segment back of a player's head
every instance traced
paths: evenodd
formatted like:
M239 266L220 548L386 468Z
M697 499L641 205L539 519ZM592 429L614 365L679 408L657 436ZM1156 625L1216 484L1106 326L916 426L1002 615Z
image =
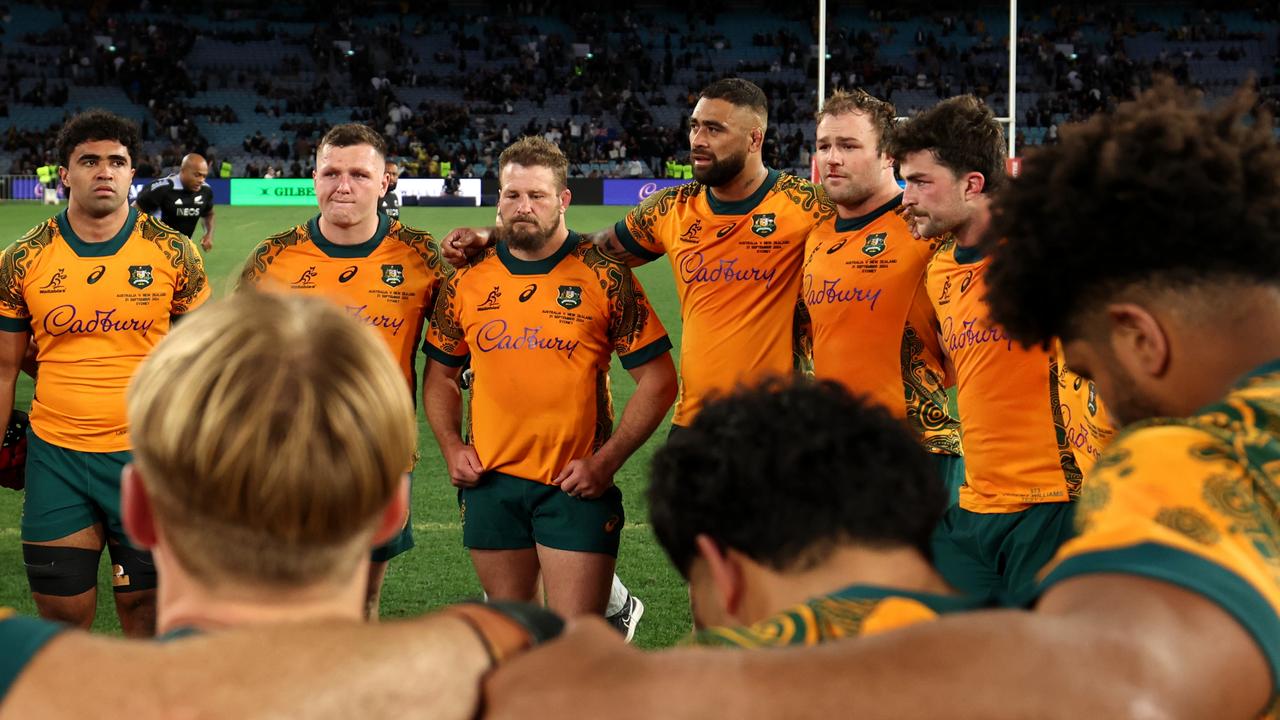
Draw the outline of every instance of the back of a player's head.
M1205 296L1238 287L1280 285L1280 155L1270 115L1255 108L1253 94L1241 92L1215 109L1204 108L1196 95L1167 81L1109 113L1063 128L1058 143L1026 155L1021 175L993 205L993 226L986 242L993 257L987 273L988 300L996 320L1015 338L1030 345L1080 336L1085 315L1124 295L1130 302L1157 295L1159 304L1186 302L1188 311L1205 312L1221 321L1229 314L1211 305L1231 298Z
M851 544L886 548L913 547L928 557L929 538L946 505L945 491L914 436L884 408L852 396L838 383L805 381L773 381L755 389L740 390L705 405L692 424L674 436L654 455L648 505L654 532L675 566L686 578L698 553L695 538L703 533L725 548L735 550L778 572L801 571L818 566L838 547Z
M84 143L98 141L117 141L127 149L131 165L140 155L141 141L139 128L133 121L105 110L93 109L76 115L63 125L56 138L58 161L63 167L69 167L72 153L76 147Z
M381 135L365 125L358 123L348 123L334 126L323 136L317 147L317 151L322 152L325 147L349 147L363 145L367 145L373 148L381 158L385 161L387 150L386 144Z
M416 441L414 411L404 377L382 342L367 328L327 302L287 295L244 291L196 311L173 330L140 367L128 390L128 416L136 463L158 524L176 559L194 577L203 581L291 587L344 578L369 551L372 537L411 465Z
M891 103L879 99L858 88L850 92L838 88L825 102L822 107L815 115L816 122L820 123L826 118L833 118L848 114L861 114L866 116L871 126L877 133L877 151L882 154L886 152L896 124L896 111Z
M973 95L962 95L943 100L931 108L915 115L894 129L889 146L890 155L900 161L912 153L931 152L938 162L959 178L974 171L984 176L983 193L990 193L1000 190L1006 181L1007 144L1001 126L988 107Z
M740 78L724 78L715 81L704 87L699 94L699 99L720 100L727 102L735 107L747 109L757 115L762 125L767 124L768 114L768 102L766 94L760 87L748 80Z
M503 178L502 171L509 165L513 164L525 167L544 167L550 169L554 175L558 190L564 190L567 186L568 159L556 144L540 136L532 135L522 137L506 148L499 156L499 180Z

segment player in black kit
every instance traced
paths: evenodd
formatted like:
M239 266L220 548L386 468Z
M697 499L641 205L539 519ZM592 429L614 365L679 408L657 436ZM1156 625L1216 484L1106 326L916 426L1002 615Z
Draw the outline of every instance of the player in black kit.
M200 243L206 252L212 249L214 225L214 198L211 188L204 182L208 172L208 163L200 154L190 153L182 159L179 173L154 181L139 193L134 204L145 213L158 217L167 225L189 237L193 237L198 220L203 218L205 231Z
M394 220L400 217L401 200L395 191L400 172L400 168L395 162L387 161L385 167L385 171L389 179L388 191L380 198L378 208L379 212L390 217Z

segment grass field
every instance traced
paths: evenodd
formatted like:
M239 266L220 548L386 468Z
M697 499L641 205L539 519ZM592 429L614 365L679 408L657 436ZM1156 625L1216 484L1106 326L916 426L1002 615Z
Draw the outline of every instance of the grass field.
M454 491L448 482L442 457L423 419L419 419L421 461L414 474L413 519L417 548L392 562L385 585L382 606L384 618L415 615L454 601L481 594L460 538L461 533ZM617 571L632 591L644 600L646 611L635 641L643 647L663 647L678 641L691 627L686 592L679 576L670 567L648 526L644 493L649 457L668 429L669 417L650 440L624 467L615 480L624 492L627 519ZM267 236L310 218L316 210L304 207L250 208L218 207L215 249L206 255L206 268L217 296L226 293L251 247ZM19 531L21 495L0 489L0 606L12 606L25 613L34 614L23 569ZM660 261L638 269L639 276L679 352L680 320L669 264ZM493 208L426 208L404 207L402 221L412 226L428 229L439 237L455 226L492 224ZM60 208L22 203L0 204L0 237L5 245ZM593 231L619 219L626 208L590 206L569 209L570 227ZM109 591L101 595L95 630L118 633L118 625ZM618 409L629 398L635 384L615 360L612 381ZM28 408L33 386L24 374L18 388L18 407ZM99 588L107 588L105 561Z

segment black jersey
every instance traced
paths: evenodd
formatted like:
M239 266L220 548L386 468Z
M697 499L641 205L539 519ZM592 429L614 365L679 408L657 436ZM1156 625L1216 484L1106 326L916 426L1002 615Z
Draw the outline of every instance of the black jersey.
M136 200L137 207L144 212L158 217L167 225L189 237L193 235L199 218L208 216L213 210L214 197L211 188L203 182L197 191L189 191L183 186L177 174L154 181L139 193Z
M400 215L401 200L394 190L389 189L385 195L379 201L379 212L388 216L393 219L399 219Z

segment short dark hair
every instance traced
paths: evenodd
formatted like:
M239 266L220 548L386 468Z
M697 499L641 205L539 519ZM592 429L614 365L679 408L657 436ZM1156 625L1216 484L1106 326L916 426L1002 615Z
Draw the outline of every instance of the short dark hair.
M117 141L126 148L130 159L130 166L140 155L141 140L138 126L132 120L101 109L92 109L76 115L63 125L56 138L59 162L64 168L69 166L73 150L82 143L97 141Z
M557 145L538 135L523 136L500 153L498 164L500 181L502 171L507 165L512 163L527 167L546 167L552 171L560 190L567 188L568 160Z
M369 127L359 123L348 123L334 126L323 136L317 147L317 152L326 146L339 147L349 147L359 145L369 145L386 161L387 146L382 136Z
M877 151L882 154L886 152L896 124L896 111L891 103L879 99L860 89L849 91L837 89L825 102L820 110L815 115L815 119L819 124L824 118L853 113L860 113L866 115L871 125L877 132Z
M959 176L971 172L981 173L985 180L983 192L990 193L998 190L1005 184L1007 149L1003 130L989 108L973 95L962 95L943 100L930 109L920 112L894 129L889 147L889 153L899 161L910 153L932 151L938 162Z
M654 456L648 499L653 531L675 566L686 578L697 553L695 538L701 533L777 571L800 571L821 564L839 544L856 543L879 547L911 546L929 558L929 539L946 506L946 491L915 436L885 408L854 396L835 382L803 380L773 380L753 389L742 389L708 403L689 426L674 435Z
M703 88L699 95L700 99L714 99L723 100L737 107L749 108L766 121L768 117L768 102L767 97L761 88L748 80L740 78L724 78L715 81Z
M993 204L993 225L985 242L992 259L986 274L987 298L995 320L1015 339L1029 345L1080 337L1085 312L1106 303L1126 289L1181 291L1229 284L1280 286L1280 155L1270 114L1255 105L1255 95L1243 90L1215 109L1202 108L1198 97L1167 80L1110 113L1062 128L1059 143L1025 155L1020 176Z

